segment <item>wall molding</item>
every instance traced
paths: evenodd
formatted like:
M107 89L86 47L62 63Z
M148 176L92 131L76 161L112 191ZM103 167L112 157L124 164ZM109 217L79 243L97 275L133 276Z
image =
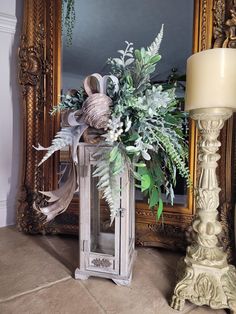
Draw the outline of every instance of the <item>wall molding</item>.
M0 200L0 228L3 227L10 226L8 225L13 225L16 223L16 219L15 214L16 213L15 208L14 202L11 200L10 199L10 204L8 200Z
M13 15L8 14L0 12L0 32L1 32L7 33L14 34L16 30L16 26L17 20L15 16Z
M7 200L0 200L0 212L2 210L6 210L7 208Z

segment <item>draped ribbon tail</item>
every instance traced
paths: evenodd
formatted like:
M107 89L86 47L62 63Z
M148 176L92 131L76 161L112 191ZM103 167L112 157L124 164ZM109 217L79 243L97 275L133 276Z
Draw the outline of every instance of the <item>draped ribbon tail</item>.
M76 165L72 164L70 172L68 178L64 184L58 189L53 191L47 191L43 192L41 191L40 193L46 196L48 196L51 198L47 201L50 203L53 202L53 204L43 207L39 207L39 209L46 217L46 221L48 222L55 218L58 215L66 211L70 203L73 198L74 193L77 189L77 182L76 175L77 177L76 169Z
M72 167L70 166L69 174L68 178L65 182L65 183L61 185L58 189L51 191L38 191L42 194L50 198L46 201L49 202L49 203L57 201L59 198L60 200L61 195L63 195L64 190L66 190L68 189L68 185L71 183L69 178L71 177L71 172L74 170L70 168Z
M57 173L60 177L59 178L58 183L59 185L64 177L65 173L66 173L68 168L68 164L67 163L66 167Z
M77 190L76 188L75 193L78 193L80 189L80 180L79 171L79 167L76 167L76 174L77 186Z
M75 110L77 111L69 112L68 114L65 119L65 116L64 119L64 123L67 123L68 125L74 127L72 126L77 126L81 124L83 124L82 114L82 110Z
M75 134L74 135L72 143L72 147L71 152L73 161L75 164L79 164L78 163L77 149L81 138L84 132L89 126L86 124L80 124Z

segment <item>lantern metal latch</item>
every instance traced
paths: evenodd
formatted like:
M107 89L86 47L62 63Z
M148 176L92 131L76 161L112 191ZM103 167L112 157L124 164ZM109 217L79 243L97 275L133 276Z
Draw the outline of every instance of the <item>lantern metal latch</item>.
M121 217L124 217L126 209L127 208L118 208L117 212L117 216L120 214Z

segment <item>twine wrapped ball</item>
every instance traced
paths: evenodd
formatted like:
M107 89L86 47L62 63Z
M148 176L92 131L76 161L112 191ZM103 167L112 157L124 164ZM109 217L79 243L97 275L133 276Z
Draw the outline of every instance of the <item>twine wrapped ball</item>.
M97 129L106 129L111 113L110 107L112 104L112 102L111 98L104 94L98 93L94 93L96 94L91 94L84 102L82 108L83 117L86 124Z
M118 80L115 76L111 75L106 75L102 77L99 73L94 73L94 74L87 76L84 81L84 88L87 94L88 94L88 98L84 102L82 108L82 112L85 123L94 128L99 129L106 129L111 114L111 110L110 108L112 104L112 99L106 95L108 80L112 80L115 85L115 91L119 90L118 89Z

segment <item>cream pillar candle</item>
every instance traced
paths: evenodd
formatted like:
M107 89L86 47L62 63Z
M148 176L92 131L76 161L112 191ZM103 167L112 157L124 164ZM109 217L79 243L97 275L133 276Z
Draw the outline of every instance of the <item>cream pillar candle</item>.
M230 108L236 111L236 49L228 48L217 48L213 49L207 50L195 54L190 57L187 62L187 81L186 86L185 109L187 111L203 108Z

